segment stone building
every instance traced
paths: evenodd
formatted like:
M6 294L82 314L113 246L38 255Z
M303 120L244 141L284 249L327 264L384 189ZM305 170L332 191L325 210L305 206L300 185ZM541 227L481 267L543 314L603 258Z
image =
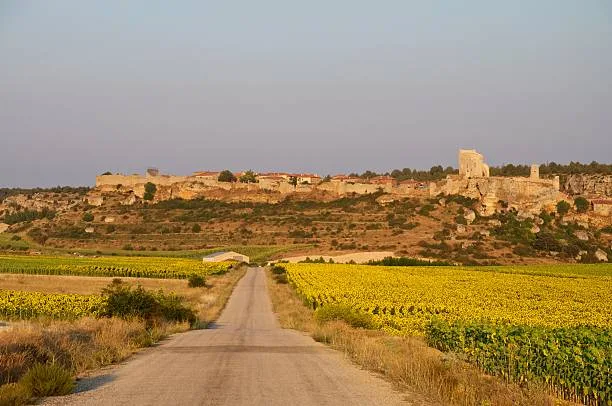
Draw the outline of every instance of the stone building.
M484 161L483 155L473 150L468 150L460 149L458 154L459 168L459 175L466 178L472 178L489 177L489 166Z
M430 195L435 197L439 194L458 195L477 199L481 202L480 215L491 215L501 209L501 202L511 208L535 214L546 208L551 208L560 200L564 198L563 194L559 191L559 178L543 179L539 178L539 165L531 165L530 177L489 177L489 168L484 161L483 156L474 150L459 150L459 175L450 175L444 180L430 183Z

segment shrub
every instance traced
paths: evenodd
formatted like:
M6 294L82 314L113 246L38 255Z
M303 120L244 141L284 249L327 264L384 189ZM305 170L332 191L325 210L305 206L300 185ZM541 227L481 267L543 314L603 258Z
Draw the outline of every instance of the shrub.
M88 222L92 222L94 219L94 215L92 213L88 212L87 212L83 214L82 219L83 221Z
M559 201L556 205L556 209L557 213L561 216L563 216L568 213L571 207L571 205L567 202L563 200L561 201Z
M243 183L257 183L257 179L255 173L251 170L247 170L240 178L240 182Z
M283 266L278 265L274 265L271 269L272 274L274 279L277 283L284 284L288 283L286 267L285 269Z
M558 252L562 250L562 245L554 235L550 233L546 232L541 232L537 234L535 239L531 246L537 250L546 251L556 251Z
M275 275L286 274L287 270L282 266L278 265L274 265L271 269L271 272Z
M3 222L11 225L23 222L27 222L39 219L43 219L45 218L51 220L56 216L56 212L45 208L40 211L32 210L25 210L17 211L13 213L4 215Z
M189 308L182 303L182 298L173 294L166 294L162 291L155 292L150 292L139 286L133 289L128 285L122 283L120 279L115 279L107 287L102 290L102 295L105 300L105 305L100 315L110 317L115 316L127 319L134 317L142 318L149 323L161 318L172 321L195 323L196 319L195 313Z
M588 200L583 197L580 196L575 199L574 202L576 209L579 213L584 213L588 211L590 205L588 201Z
M196 274L193 274L188 277L188 286L192 288L199 287L205 287L206 285L206 281L204 277L200 275Z
M234 182L237 180L233 173L231 171L227 170L223 170L219 175L218 177L218 181L221 182Z
M152 182L148 182L144 185L145 191L145 192L143 196L143 199L149 201L153 200L157 189L155 184L151 183Z
M17 406L26 405L29 401L32 396L29 390L23 384L19 383L8 383L0 386L0 405L4 405Z
M73 391L75 383L72 373L63 367L57 364L42 364L38 363L28 370L19 383L34 397L56 396L67 395Z
M201 232L201 226L197 223L192 226L192 232L197 233Z
M327 304L317 308L314 314L316 319L321 322L336 320L341 320L352 326L357 328L374 329L378 327L372 315L368 313L360 312L351 308L349 305L343 304Z

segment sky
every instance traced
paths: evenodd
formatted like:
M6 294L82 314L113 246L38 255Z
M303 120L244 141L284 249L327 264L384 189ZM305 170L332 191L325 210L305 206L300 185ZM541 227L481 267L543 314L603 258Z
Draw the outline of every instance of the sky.
M164 173L187 174L197 170L237 170L312 172L322 175L409 167L423 169L439 164L456 166L458 148L474 148L483 153L488 164L581 161L612 162L612 0L420 1L400 0L218 1L162 1L0 0L0 187L74 185L92 185L101 172L144 173L147 167L157 167Z

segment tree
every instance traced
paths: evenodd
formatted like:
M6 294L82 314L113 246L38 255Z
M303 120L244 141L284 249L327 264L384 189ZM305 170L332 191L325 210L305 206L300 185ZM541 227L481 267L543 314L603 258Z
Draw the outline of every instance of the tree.
M86 222L90 222L94 220L94 215L92 213L86 212L85 214L84 212L82 219Z
M147 182L144 187L145 187L145 192L143 196L143 199L149 201L153 200L154 197L156 192L156 185L150 182Z
M234 182L237 180L233 173L231 171L227 170L223 170L219 175L218 177L218 181L221 182Z
M240 178L240 182L243 183L256 183L258 182L255 174L252 170L247 170Z
M102 173L102 176L112 175L113 174L109 171Z
M588 200L581 196L575 199L574 202L576 209L579 213L585 213L589 208L590 204L589 204Z
M563 200L557 203L556 208L557 213L561 216L563 216L568 213L571 207L571 206L567 201Z
M289 179L289 183L294 186L297 186L298 181L297 177L293 176L292 175Z
M192 226L192 232L197 233L199 233L201 230L201 226L197 223Z

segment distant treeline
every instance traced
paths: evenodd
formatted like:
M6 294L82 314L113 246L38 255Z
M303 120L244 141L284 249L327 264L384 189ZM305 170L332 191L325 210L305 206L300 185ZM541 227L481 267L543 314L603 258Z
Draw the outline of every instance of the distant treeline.
M394 170L386 173L378 173L368 170L361 174L353 173L350 176L368 179L383 175L390 176L400 181L410 179L421 181L441 180L450 174L458 174L458 169L449 166L445 168L440 165L436 165L428 170L420 170L407 168ZM594 161L589 164L583 164L579 162L571 162L568 164L558 164L554 162L546 163L540 165L540 174L544 176L549 175L592 174L604 174L608 175L612 174L612 164L602 164ZM494 166L490 168L490 176L529 176L530 172L530 165L521 165L507 164L500 166Z
M0 202L5 200L7 197L20 194L31 195L38 193L44 192L51 193L77 193L83 195L87 193L91 189L88 187L80 187L60 186L55 187L47 188L0 188Z
M582 174L612 174L612 164L601 164L595 161L594 161L589 164L583 164L579 162L571 162L568 164L559 164L552 162L540 165L540 175L559 175ZM529 176L530 172L530 165L518 165L509 164L499 167L490 167L490 174L493 176Z

